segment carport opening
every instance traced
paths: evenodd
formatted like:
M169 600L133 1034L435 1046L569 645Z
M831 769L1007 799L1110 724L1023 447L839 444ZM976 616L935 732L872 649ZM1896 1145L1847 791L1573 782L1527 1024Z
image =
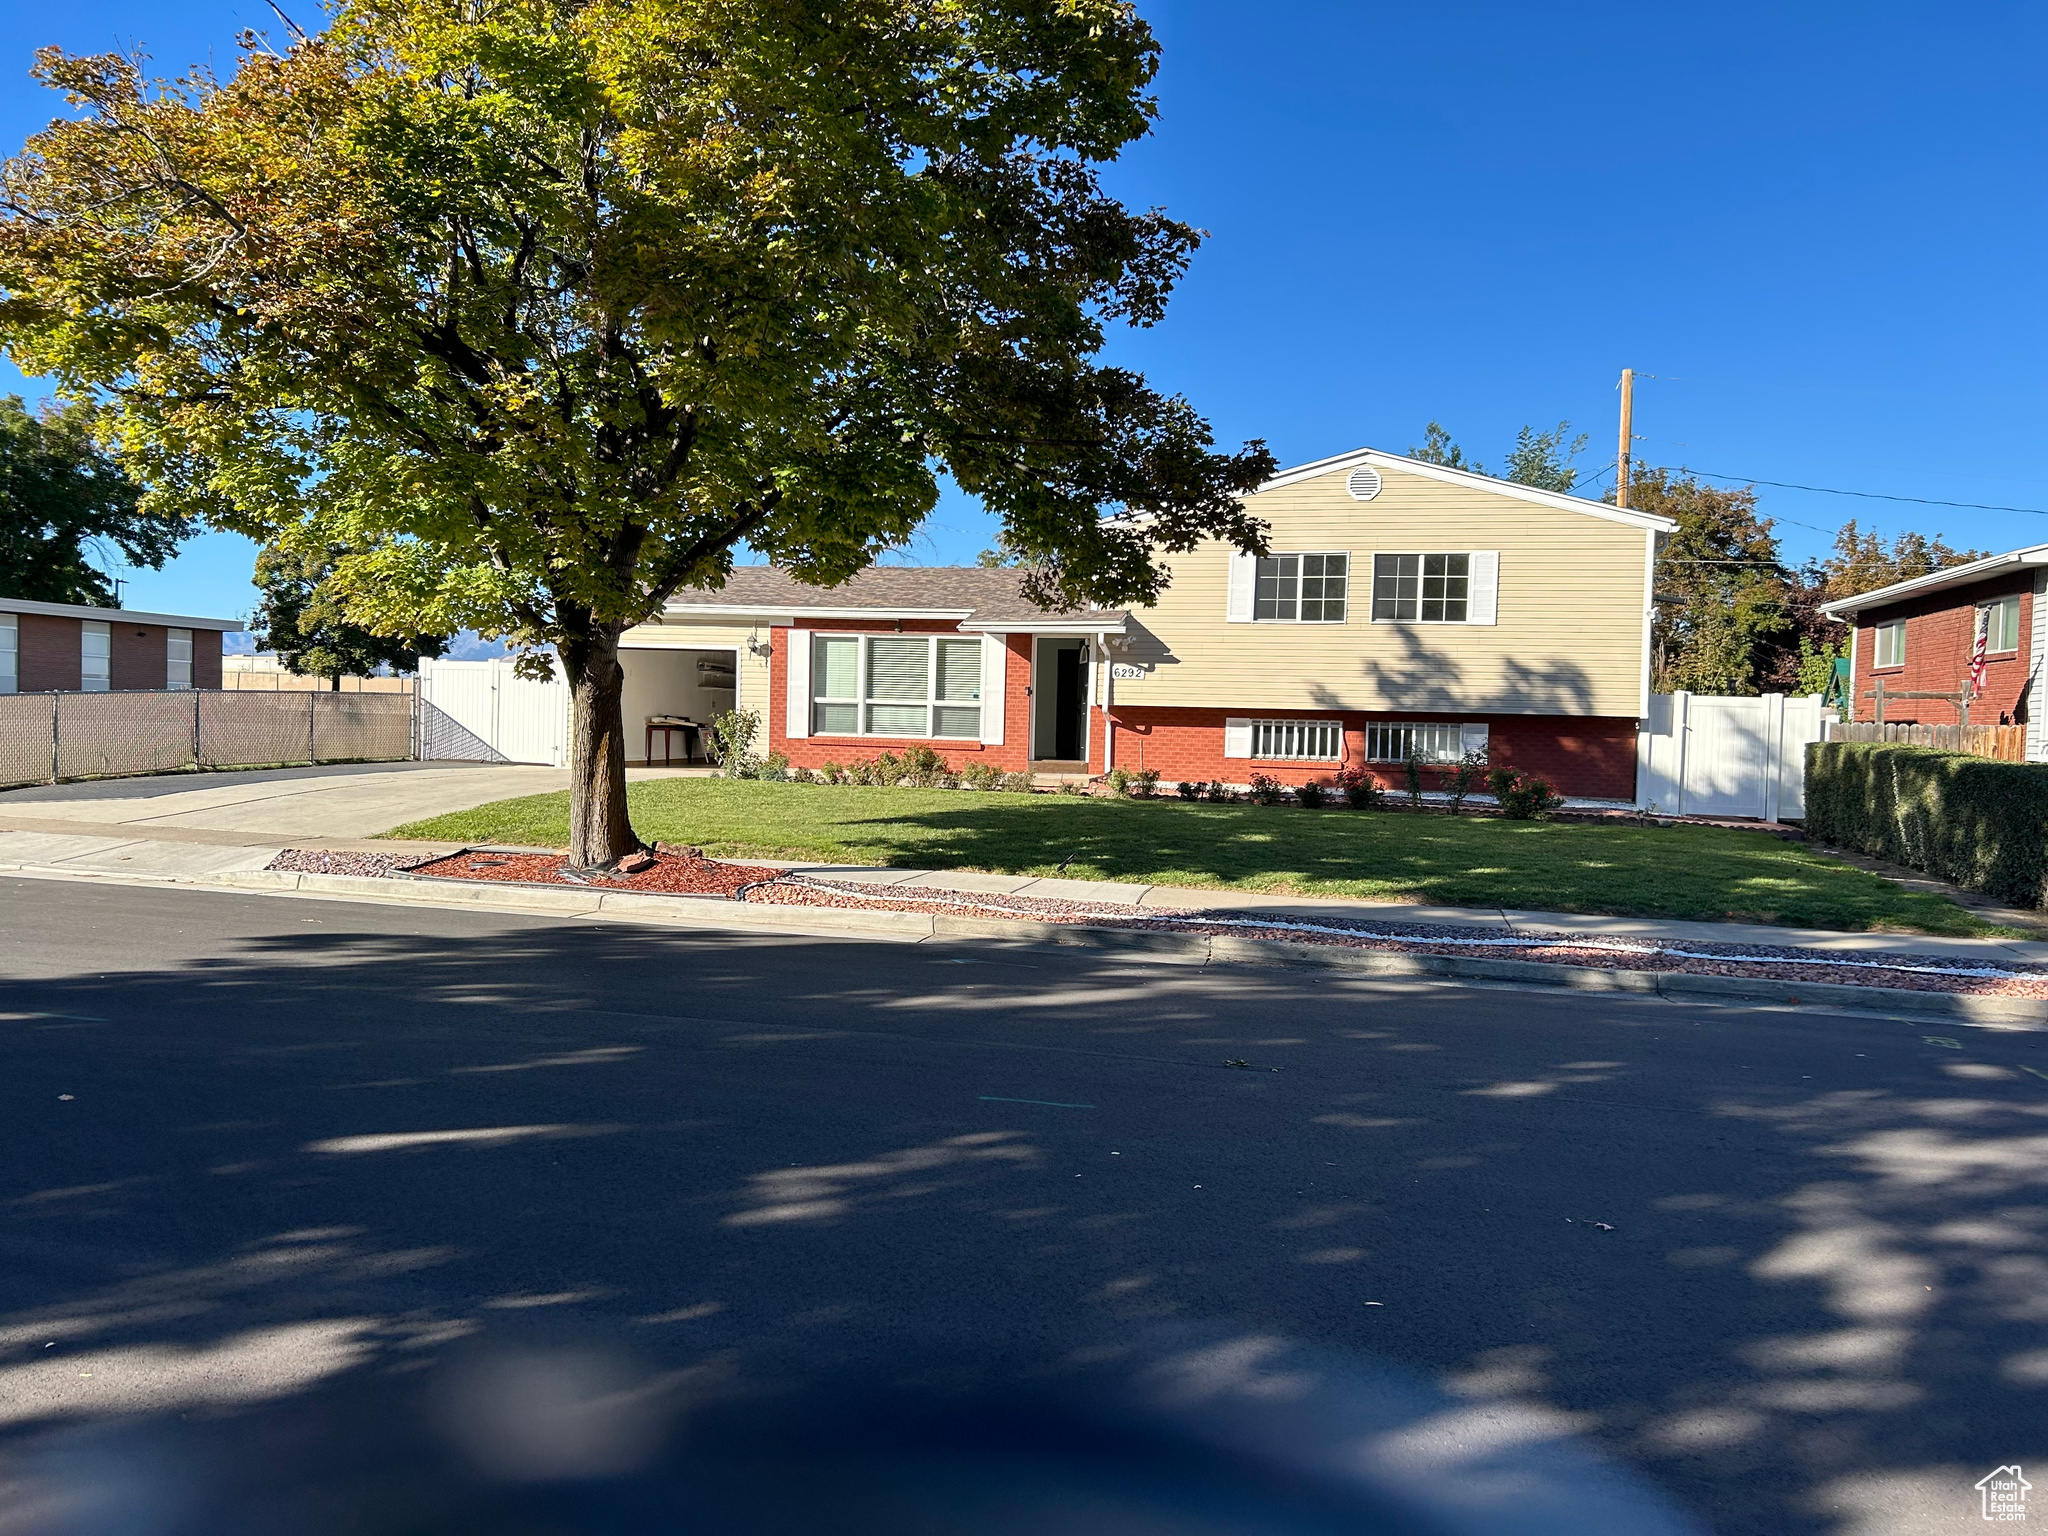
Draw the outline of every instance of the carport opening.
M622 708L630 764L639 765L707 761L708 727L717 716L736 707L738 654L731 648L686 649L621 647L620 658L624 676Z

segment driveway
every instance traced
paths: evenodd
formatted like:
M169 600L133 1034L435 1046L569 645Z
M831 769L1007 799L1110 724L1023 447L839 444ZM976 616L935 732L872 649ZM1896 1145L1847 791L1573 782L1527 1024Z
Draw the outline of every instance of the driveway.
M527 765L424 763L334 765L237 772L167 775L25 787L0 793L0 829L125 831L128 835L253 844L364 839L409 822L466 809L495 800L561 790L569 785L566 771ZM629 778L659 776L670 770L631 770Z
M1400 1432L1360 1428L1358 1400L1332 1404L1321 1432L1493 1515L1485 1532L1645 1532L1656 1525L1522 1518L1536 1491L1506 1460L1517 1448L1589 1442L1731 1536L1910 1536L1981 1529L1977 1479L2048 1455L2042 1292L2048 1269L2048 1037L1864 1017L1151 963L1139 957L607 928L531 917L0 878L0 994L0 1490L24 1437L152 1414L164 1444L115 1450L100 1477L142 1499L152 1468L273 1464L253 1441L275 1425L284 1456L331 1394L446 1381L471 1345L568 1350L507 1357L513 1409L558 1376L582 1394L560 1422L501 1413L485 1426L540 1466L641 1443L638 1414L668 1393L702 1430L804 1372L841 1367L876 1381L1039 1381L1180 1324L1219 1326L1238 1342L1174 1379L1186 1399L1297 1404L1333 1376L1287 1353L1299 1342L1444 1384L1456 1398ZM703 1530L1335 1530L1336 1522L1228 1520L1204 1520L702 1523ZM96 1464L70 1440L59 1465L86 1479ZM446 1529L408 1506L406 1521L349 1530ZM461 1529L594 1529L505 1519ZM751 1478L755 1503L802 1477Z

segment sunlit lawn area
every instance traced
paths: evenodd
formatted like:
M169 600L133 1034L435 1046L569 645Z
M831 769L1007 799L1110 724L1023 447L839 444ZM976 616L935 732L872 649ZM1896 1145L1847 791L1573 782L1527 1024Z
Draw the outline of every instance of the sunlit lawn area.
M674 777L635 783L628 789L634 824L643 839L693 844L714 855L810 859L857 864L1051 874L1063 863L1070 877L1446 904L1764 922L1852 930L1895 927L1949 935L1995 932L1946 898L1909 891L1801 846L1765 834L1712 828L1533 822L1351 811L1101 800L1062 796L842 787ZM551 846L566 842L567 794L517 798L393 829L392 836Z

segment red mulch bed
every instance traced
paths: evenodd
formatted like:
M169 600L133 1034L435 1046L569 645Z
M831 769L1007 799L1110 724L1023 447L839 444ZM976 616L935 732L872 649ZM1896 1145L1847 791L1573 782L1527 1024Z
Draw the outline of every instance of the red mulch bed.
M417 866L410 872L416 875L441 878L584 886L646 893L732 897L748 885L775 878L781 871L768 867L741 865L666 853L657 854L654 867L634 875L570 875L565 855L473 852L459 854Z

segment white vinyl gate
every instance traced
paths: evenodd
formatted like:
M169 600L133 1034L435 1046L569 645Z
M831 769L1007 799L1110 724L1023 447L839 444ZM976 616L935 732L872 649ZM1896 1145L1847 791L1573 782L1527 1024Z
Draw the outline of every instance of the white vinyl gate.
M1823 739L1827 715L1819 696L1764 695L1757 697L1700 696L1682 692L1650 696L1650 715L1638 730L1637 805L1670 814L1772 820L1802 818L1805 745Z
M567 762L569 691L558 667L552 680L536 681L515 676L513 660L443 661L422 659L419 672L420 759L530 763L562 768Z

